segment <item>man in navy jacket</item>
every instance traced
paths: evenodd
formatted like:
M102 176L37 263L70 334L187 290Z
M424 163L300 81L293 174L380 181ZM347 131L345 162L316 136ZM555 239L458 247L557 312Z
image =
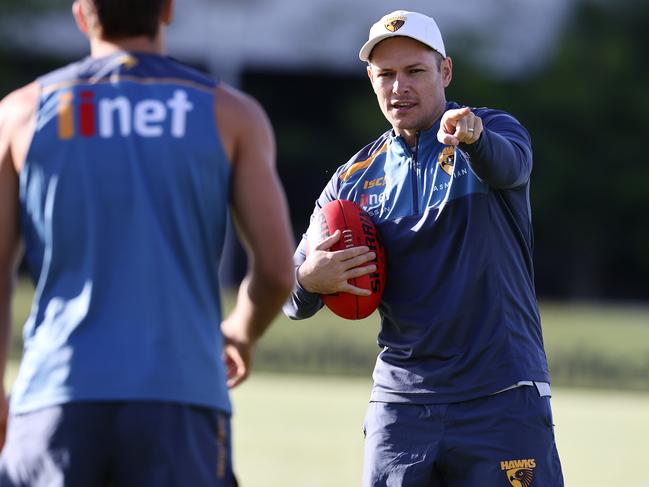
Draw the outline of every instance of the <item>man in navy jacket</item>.
M445 91L452 79L452 63L434 19L418 13L396 10L374 24L360 53L381 109L392 128L356 154L336 172L317 201L315 211L334 199L353 200L369 213L380 231L387 256L387 283L380 308L381 324L378 343L381 349L373 375L374 382L366 422L364 485L435 486L563 486L551 415L549 377L533 280L533 239L529 195L532 154L529 133L514 117L500 110L467 107L446 100ZM373 272L375 255L366 246L331 252L330 247L341 237L337 231L306 255L306 240L301 241L295 256L297 286L283 311L294 320L310 317L323 306L319 295L340 292L365 295L370 292L351 285L348 279Z

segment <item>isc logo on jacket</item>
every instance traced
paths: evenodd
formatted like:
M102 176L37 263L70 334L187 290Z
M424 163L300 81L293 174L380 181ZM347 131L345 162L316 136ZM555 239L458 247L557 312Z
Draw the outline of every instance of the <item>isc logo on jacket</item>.
M185 90L176 89L171 98L164 101L152 98L144 99L134 102L124 96L98 98L95 92L90 90L82 90L77 93L79 99L75 101L75 93L69 91L60 93L58 101L58 137L66 141L75 137L77 128L80 136L108 138L116 136L126 137L132 134L147 138L160 137L168 133L173 137L180 138L185 136L186 130L187 114L194 108Z

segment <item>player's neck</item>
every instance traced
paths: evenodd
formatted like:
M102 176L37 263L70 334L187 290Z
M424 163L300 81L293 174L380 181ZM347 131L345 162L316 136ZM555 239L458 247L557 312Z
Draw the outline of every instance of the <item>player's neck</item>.
M104 57L120 51L149 53L162 55L166 53L163 46L162 36L158 35L153 39L143 36L108 40L95 37L90 40L90 49L92 57Z

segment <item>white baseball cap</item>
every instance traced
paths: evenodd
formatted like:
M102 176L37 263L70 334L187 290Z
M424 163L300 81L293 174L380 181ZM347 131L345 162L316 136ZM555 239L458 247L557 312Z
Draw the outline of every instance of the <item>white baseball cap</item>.
M434 19L420 13L402 10L398 10L384 16L372 26L369 32L369 39L362 47L359 53L359 58L363 61L368 61L372 50L378 43L387 38L398 36L403 36L412 38L432 48L446 58L445 49L441 33Z

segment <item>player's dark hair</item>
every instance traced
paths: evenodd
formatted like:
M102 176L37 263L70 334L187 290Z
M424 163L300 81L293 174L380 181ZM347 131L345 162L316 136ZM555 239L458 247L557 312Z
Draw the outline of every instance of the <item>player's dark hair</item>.
M102 38L107 39L116 39L139 36L146 36L152 39L158 34L160 18L165 0L83 0L91 10L90 14Z

